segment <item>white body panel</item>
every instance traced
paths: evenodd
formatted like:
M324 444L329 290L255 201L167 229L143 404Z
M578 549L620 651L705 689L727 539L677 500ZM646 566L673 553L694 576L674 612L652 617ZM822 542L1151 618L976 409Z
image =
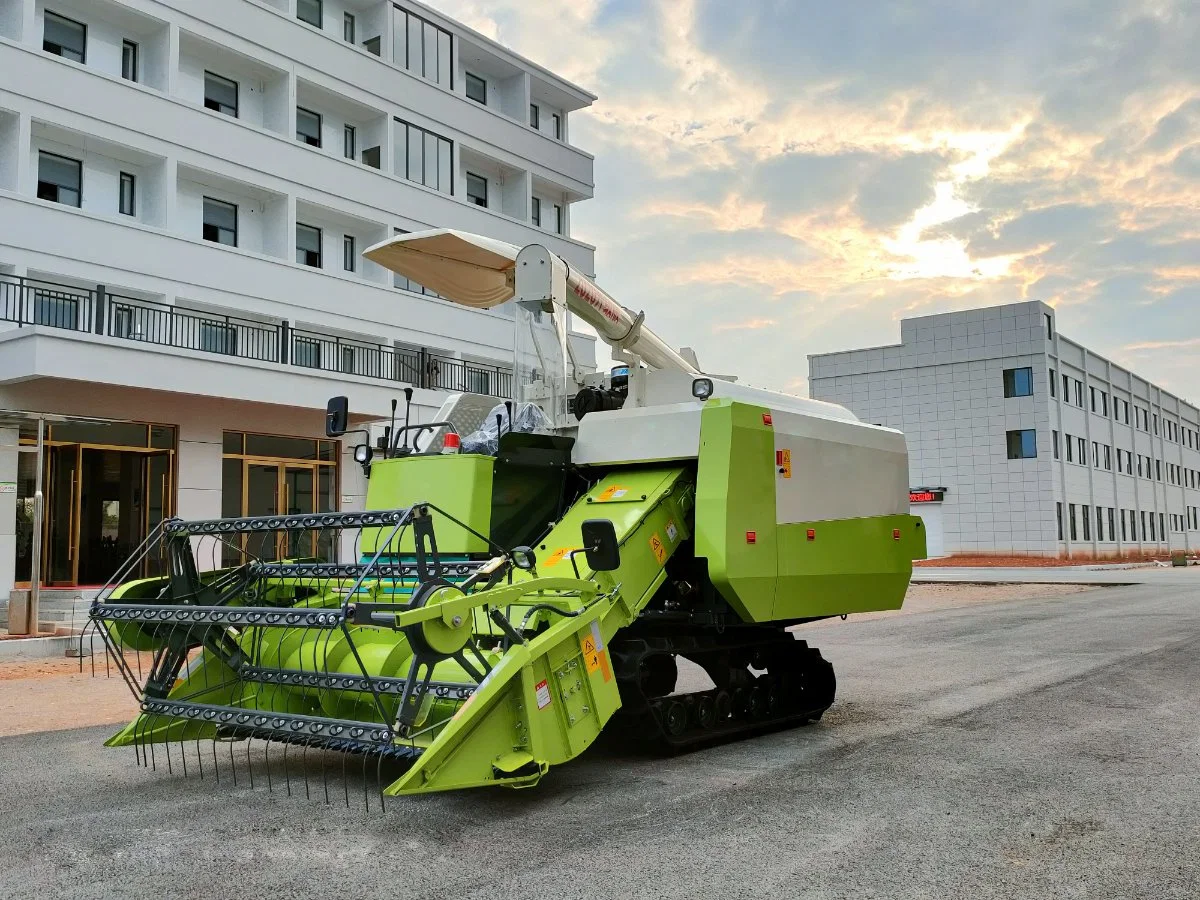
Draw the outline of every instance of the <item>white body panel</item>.
M572 452L572 462L581 465L617 464L634 460L651 462L698 458L700 441L701 405L694 400L688 403L669 404L664 406L590 413L579 424L575 446Z
M776 517L779 524L904 514L908 512L908 470L906 445L903 435L891 429L772 409L776 451L788 450L791 458L790 477L777 471Z

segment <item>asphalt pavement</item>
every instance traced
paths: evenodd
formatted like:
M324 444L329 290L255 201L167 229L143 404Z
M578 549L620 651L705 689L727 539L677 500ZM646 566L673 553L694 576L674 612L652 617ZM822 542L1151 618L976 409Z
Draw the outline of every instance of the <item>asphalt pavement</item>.
M1009 583L1047 584L1130 585L1141 584L1162 587L1190 587L1200 592L1200 566L1179 567L1151 565L1125 566L1096 566L1004 567L916 567L912 579L914 583L965 583L986 584Z
M820 724L670 759L654 759L606 747L553 771L535 790L487 790L389 801L386 811L345 806L337 789L329 806L316 788L309 799L296 783L289 798L277 774L270 794L260 766L255 783L200 780L194 764L187 777L135 768L131 751L102 748L108 729L86 729L0 739L0 897L114 897L567 898L827 897L866 898L1193 898L1200 895L1200 590L1166 584L1099 589L1057 598L1009 602L813 628L812 636L839 671L839 700Z

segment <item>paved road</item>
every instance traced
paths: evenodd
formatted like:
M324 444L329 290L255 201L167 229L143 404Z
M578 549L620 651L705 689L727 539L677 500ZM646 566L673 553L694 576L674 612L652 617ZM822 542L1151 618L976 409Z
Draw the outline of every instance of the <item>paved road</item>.
M913 582L918 583L981 583L986 584L1007 583L1123 585L1143 584L1164 587L1191 587L1200 592L1200 566L1179 567L1095 568L1065 566L1061 567L1025 567L1021 568L983 567L919 567L914 570Z
M0 740L1 896L516 898L877 897L1183 898L1200 896L1200 703L1200 591L1163 587L1105 588L1050 600L1018 601L813 629L841 675L840 701L817 726L664 761L602 751L556 771L535 791L475 792L390 802L385 814L266 793L260 768L256 790L200 780L135 769L128 751L104 751L99 728Z

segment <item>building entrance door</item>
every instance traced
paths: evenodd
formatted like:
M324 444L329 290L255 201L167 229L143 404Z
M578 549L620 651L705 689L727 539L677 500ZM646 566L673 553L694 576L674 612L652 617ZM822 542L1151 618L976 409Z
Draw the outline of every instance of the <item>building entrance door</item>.
M243 516L295 515L331 511L328 487L321 496L327 500L317 503L318 490L332 474L328 467L306 464L245 460L244 483L245 487ZM324 544L310 529L246 536L245 552L250 556L262 560L291 559L313 557Z
M104 585L158 523L170 513L172 495L172 452L167 450L122 450L77 444L60 444L46 448L46 522L44 583L57 586ZM145 560L141 576L160 574L162 560L153 555Z

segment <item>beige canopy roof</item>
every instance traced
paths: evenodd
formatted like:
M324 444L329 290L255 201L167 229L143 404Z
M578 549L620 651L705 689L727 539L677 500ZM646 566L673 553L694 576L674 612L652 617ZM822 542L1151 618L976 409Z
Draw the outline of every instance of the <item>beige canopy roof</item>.
M456 303L475 308L490 308L511 299L514 295L513 274L514 263L520 248L502 241L448 229L438 229L397 236L374 245L363 252L364 257L423 286Z

